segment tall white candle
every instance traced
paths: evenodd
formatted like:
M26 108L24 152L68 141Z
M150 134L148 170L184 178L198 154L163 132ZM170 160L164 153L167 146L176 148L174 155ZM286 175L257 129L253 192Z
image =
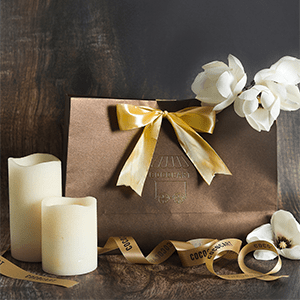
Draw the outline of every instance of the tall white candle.
M37 153L21 158L8 158L9 187L10 226L11 248L11 253L13 257L21 261L34 262L41 262L41 202L43 198L51 196L62 196L62 190L61 161L56 157L50 154L45 154Z
M91 197L79 198L59 197L43 198L42 205L42 267L44 271L53 274L66 276L84 274L96 270L98 261L97 244L97 202L95 198Z

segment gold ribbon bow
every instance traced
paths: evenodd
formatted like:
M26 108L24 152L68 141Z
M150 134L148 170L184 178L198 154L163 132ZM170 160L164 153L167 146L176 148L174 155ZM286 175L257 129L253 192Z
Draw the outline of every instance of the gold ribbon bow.
M129 104L117 104L117 116L120 130L127 130L144 127L144 130L131 154L122 169L118 179L117 186L123 185L131 187L137 194L141 196L144 184L149 170L162 122L162 118L166 117L173 127L180 145L205 181L210 184L213 178L216 173L232 175L224 163L209 144L196 132L212 133L215 125L215 113L211 107L189 107L173 113L144 106L136 106Z

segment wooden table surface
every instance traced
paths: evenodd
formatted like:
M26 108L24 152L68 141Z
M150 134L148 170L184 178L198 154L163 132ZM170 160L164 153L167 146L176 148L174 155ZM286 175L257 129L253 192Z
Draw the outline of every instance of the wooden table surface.
M196 0L152 1L82 0L48 1L26 0L2 0L1 5L1 251L9 244L9 229L7 167L7 157L20 157L37 152L47 152L63 159L64 102L66 94L106 97L143 99L170 98L184 99L194 97L190 87L195 77L205 63L215 60L227 61L227 56L230 52L242 61L250 82L257 71L269 66L283 56L288 55L299 57L299 2L295 0L210 1ZM183 268L176 254L163 264L155 266L131 265L121 255L100 255L98 269L87 275L73 277L81 283L69 289L55 286L11 279L0 275L0 299L300 299L300 262L284 259L281 273L290 275L272 283L255 279L240 281L225 281L210 274L204 266ZM278 144L278 197L286 210L291 211L300 222L300 110L295 112L281 112L277 122ZM14 260L8 251L4 256L24 269L39 275L46 275L42 270L40 263L25 263ZM247 257L248 264L267 271L275 262L259 263L251 257ZM220 267L222 272L237 271L235 263L227 263Z

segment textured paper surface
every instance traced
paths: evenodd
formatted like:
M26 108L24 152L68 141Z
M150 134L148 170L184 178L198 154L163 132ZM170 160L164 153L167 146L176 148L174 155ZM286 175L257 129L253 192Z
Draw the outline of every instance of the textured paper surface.
M112 99L80 98L72 97L70 101L66 185L66 196L73 197L94 196L98 201L98 220L99 244L102 245L110 236L130 235L135 238L143 250L148 251L164 239L183 240L205 237L222 239L229 237L243 238L256 227L269 221L271 214L277 209L276 132L275 125L269 133L255 131L229 107L217 115L217 123L213 134L200 134L212 146L227 166L233 175L216 175L210 186L206 184L183 152L169 123L164 119L152 162L141 198L128 187L117 187L116 182L121 169L140 135L142 130L120 131L117 124L115 107L117 103L129 103L135 105L144 105L171 111L175 111L190 106L201 105L198 100L170 101L157 101Z

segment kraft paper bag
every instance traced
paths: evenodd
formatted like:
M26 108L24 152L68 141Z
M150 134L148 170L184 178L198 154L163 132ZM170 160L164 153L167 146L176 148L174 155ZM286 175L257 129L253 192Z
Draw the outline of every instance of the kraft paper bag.
M117 122L116 105L122 103L157 108L163 111L174 112L187 107L202 106L199 100L170 100L166 101L111 99L71 97L67 111L65 195L71 197L94 196L98 202L98 221L99 245L102 246L110 236L133 236L143 251L150 251L160 242L166 239L187 241L196 238L215 238L220 239L232 237L244 239L248 233L258 226L268 222L271 216L279 207L277 196L276 137L276 126L269 132L258 132L251 128L244 118L239 118L230 106L216 115L217 120L213 134L200 133L201 137L213 148L233 175L216 174L210 185L205 182L180 146L173 129L168 120L164 118L157 143L141 196L127 186L116 186L119 174L144 129L120 130Z

